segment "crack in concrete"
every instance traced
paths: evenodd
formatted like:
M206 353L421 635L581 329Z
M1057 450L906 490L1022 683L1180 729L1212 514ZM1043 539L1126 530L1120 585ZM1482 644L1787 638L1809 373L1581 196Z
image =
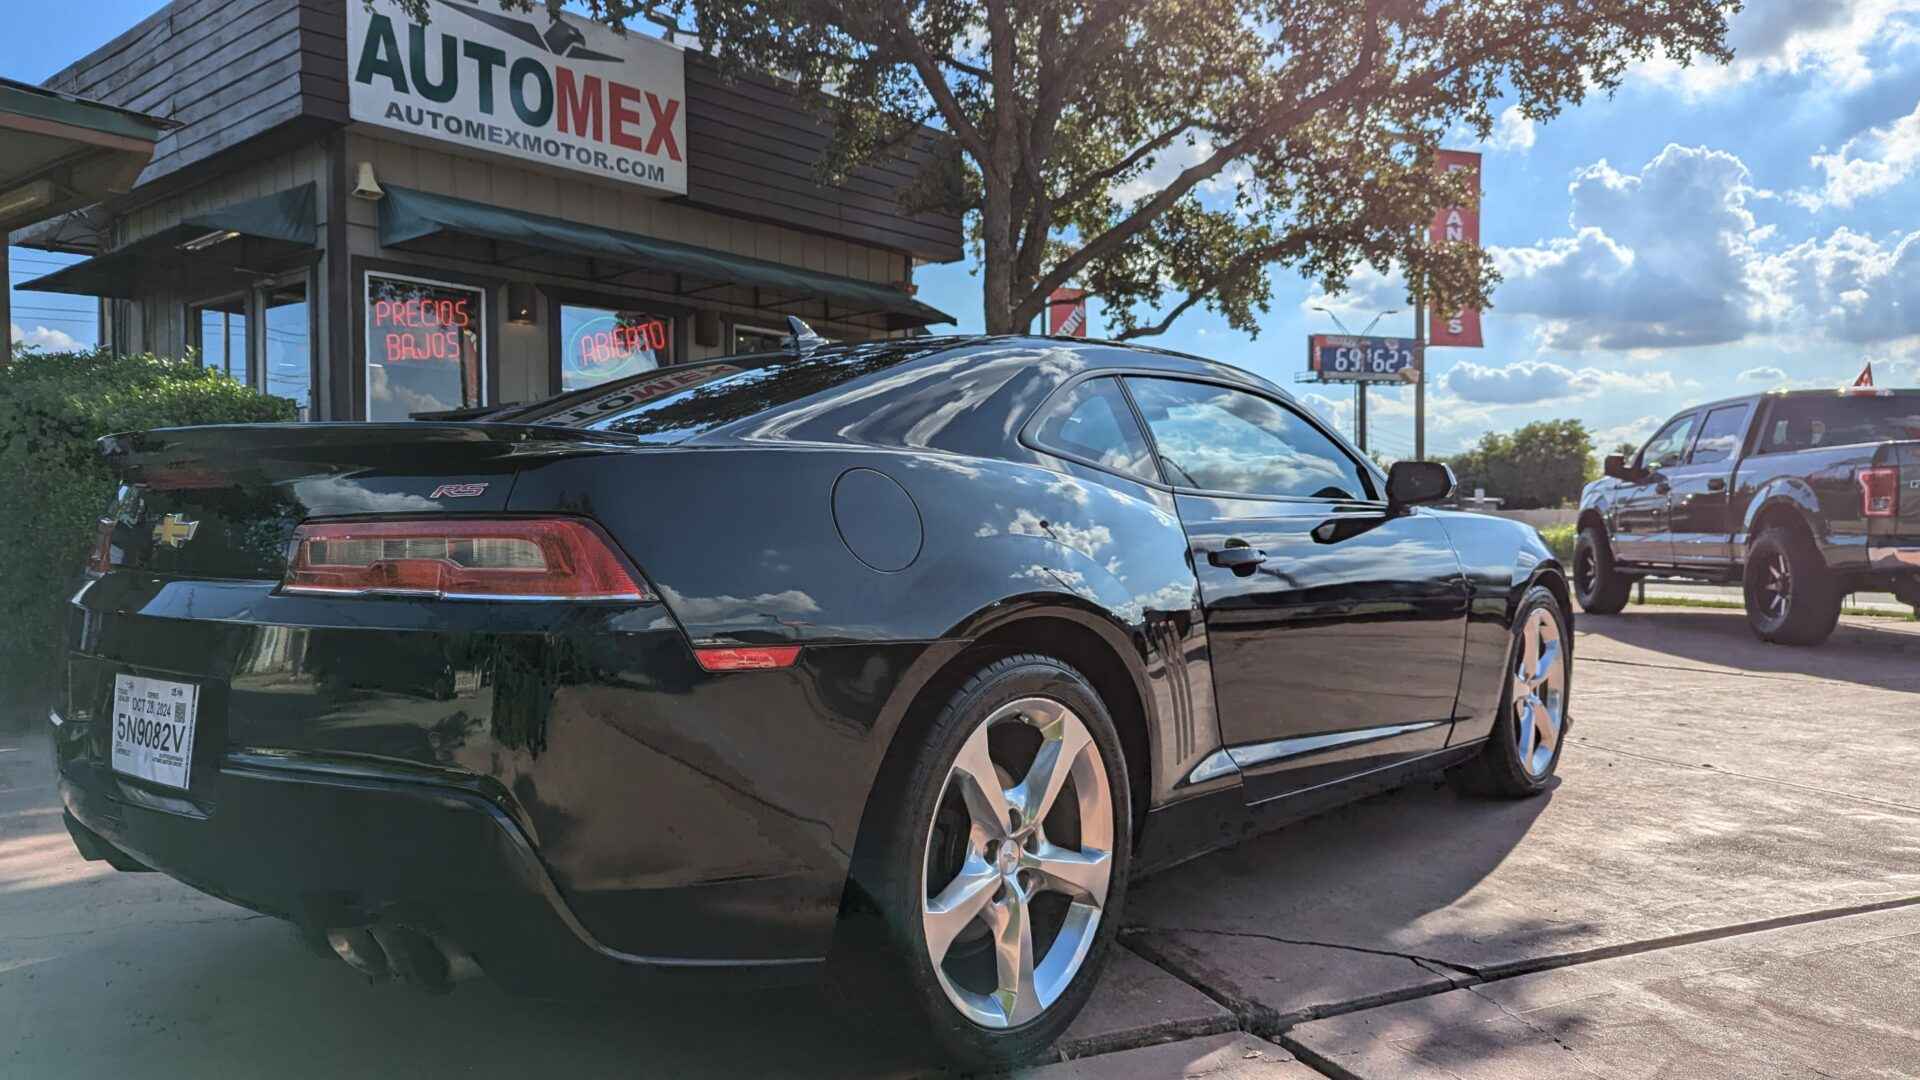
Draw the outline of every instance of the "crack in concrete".
M1481 972L1469 966L1420 955L1339 943L1302 939L1295 939L1267 933L1206 928L1172 927L1145 925L1134 925L1126 928L1122 933L1129 936L1147 933L1174 933L1255 938L1283 944L1331 949L1406 960L1433 973L1449 979L1456 978L1458 973L1477 979L1483 977Z
M1583 1073L1593 1076L1605 1075L1588 1063L1573 1046L1552 1031L1536 1023L1523 1014L1516 1011L1504 1003L1482 992L1478 987L1468 986L1463 988L1476 997L1491 1004L1502 1013L1528 1029L1549 1039L1564 1050L1573 1055L1575 1063Z
M1570 737L1571 741L1600 751L1712 774L1718 774L1861 802L1873 805L1920 814L1920 807L1813 785L1801 784L1775 777L1746 773L1737 770L1668 758L1636 751L1622 749L1595 742L1589 739Z

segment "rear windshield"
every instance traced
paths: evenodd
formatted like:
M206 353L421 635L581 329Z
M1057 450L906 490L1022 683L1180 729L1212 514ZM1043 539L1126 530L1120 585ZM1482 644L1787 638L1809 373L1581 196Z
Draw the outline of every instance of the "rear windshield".
M623 433L651 443L676 444L711 430L789 404L907 360L923 351L890 343L825 349L801 357L778 354L746 356L661 369L629 379L559 396L518 411L490 419Z
M1839 395L1786 398L1773 403L1756 448L1758 453L1776 453L1825 447L1891 441L1920 440L1920 395L1903 394L1892 396Z

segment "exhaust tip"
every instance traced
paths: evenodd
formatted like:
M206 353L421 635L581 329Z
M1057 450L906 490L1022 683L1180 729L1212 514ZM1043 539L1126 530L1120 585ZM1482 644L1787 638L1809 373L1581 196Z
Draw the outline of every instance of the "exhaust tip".
M381 945L366 928L345 928L328 930L325 938L335 954L351 967L373 980L383 980L390 976L388 957Z

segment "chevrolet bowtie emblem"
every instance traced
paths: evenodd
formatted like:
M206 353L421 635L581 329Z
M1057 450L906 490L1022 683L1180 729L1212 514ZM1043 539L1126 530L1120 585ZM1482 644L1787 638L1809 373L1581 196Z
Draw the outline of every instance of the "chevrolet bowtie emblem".
M168 513L153 528L152 536L154 543L178 549L195 536L199 522L188 519L177 513Z

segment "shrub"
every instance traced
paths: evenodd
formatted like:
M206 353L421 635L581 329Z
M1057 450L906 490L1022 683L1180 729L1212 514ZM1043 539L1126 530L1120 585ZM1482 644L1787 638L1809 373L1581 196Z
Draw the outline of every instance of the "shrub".
M193 360L143 355L117 356L105 351L53 353L14 349L10 363L0 368L0 508L0 586L8 600L9 618L0 621L0 715L34 701L57 685L64 668L64 611L116 482L98 454L94 441L105 434L170 426L296 419L296 406L288 399L262 395Z
M1572 563L1574 546L1577 533L1576 526L1572 524L1551 525L1538 531L1550 549L1561 561L1564 566L1571 567Z

